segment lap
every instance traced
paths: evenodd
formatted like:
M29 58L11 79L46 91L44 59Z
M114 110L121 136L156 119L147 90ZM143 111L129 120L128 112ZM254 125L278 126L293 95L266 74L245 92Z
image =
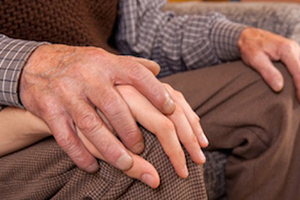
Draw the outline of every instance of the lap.
M18 152L1 158L0 175L0 189L1 197L5 199L84 199L88 198L95 199L206 199L206 195L203 177L203 171L202 167L195 164L188 157L187 162L190 176L186 179L182 179L177 176L170 162L164 153L156 137L142 128L145 139L146 148L142 154L149 162L153 164L158 171L161 177L161 184L159 188L154 190L139 181L133 179L128 177L105 162L99 161L100 167L99 171L93 174L86 173L78 168L74 164L55 142L53 138L49 138Z
M227 150L231 153L228 159L226 174L229 191L229 197L233 199L245 199L252 195L259 195L256 189L266 182L273 174L268 173L268 169L257 169L265 164L264 160L270 159L280 145L279 140L286 140L285 150L292 150L291 140L296 139L296 129L299 125L299 118L294 118L290 122L286 119L293 117L295 111L299 110L298 102L295 97L293 84L289 75L281 64L275 65L283 72L285 79L285 88L280 94L273 93L258 74L240 62L232 63L178 74L162 79L184 94L188 101L201 118L201 123L210 141L209 150ZM143 129L146 144L146 148L142 155L156 167L161 177L161 186L156 190L151 189L137 180L133 180L104 162L100 162L100 170L94 174L89 174L77 168L51 137L30 147L0 159L1 163L0 172L0 194L7 199L64 199L64 197L75 199L89 198L96 199L126 199L130 198L143 199L193 199L206 198L203 180L203 172L202 167L195 165L187 155L187 161L190 174L188 179L183 180L178 177L156 138L150 133ZM277 188L279 195L284 195L285 190L281 183L276 185L269 185L261 187L267 191L272 187ZM291 166L277 165L280 160L284 157L280 152L272 165L277 173L279 167L287 168ZM292 137L286 138L282 132L291 130L295 132ZM239 191L241 187L252 189L243 191ZM279 172L278 179L282 178L284 174ZM290 153L287 158L291 159L294 154ZM257 175L264 177L256 180ZM269 198L278 194L269 194Z
M297 171L292 169L298 168L299 159L297 155L298 149L297 143L300 142L299 134L300 110L299 103L296 98L295 89L291 77L285 68L281 63L275 63L276 67L282 72L285 80L285 88L279 93L275 93L270 89L256 72L246 66L241 62L236 62L184 73L165 78L162 81L168 82L176 89L182 92L188 101L201 118L201 123L205 133L210 141L210 145L206 150L213 151L224 151L229 152L226 167L226 173L227 191L228 199L288 199L300 195L298 190L293 187L299 183L296 177ZM270 185L270 180L274 181Z

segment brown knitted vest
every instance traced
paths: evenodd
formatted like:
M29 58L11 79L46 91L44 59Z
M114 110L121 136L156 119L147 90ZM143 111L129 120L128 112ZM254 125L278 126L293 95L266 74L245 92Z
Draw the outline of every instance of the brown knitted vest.
M97 46L112 51L112 48L108 45L108 41L111 35L116 20L118 0L0 0L0 33L1 33L13 38L41 41L47 41L52 43L56 43L81 46Z

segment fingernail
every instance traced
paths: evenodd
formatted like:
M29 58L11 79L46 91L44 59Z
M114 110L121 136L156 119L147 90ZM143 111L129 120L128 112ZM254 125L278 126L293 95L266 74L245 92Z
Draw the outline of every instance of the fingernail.
M209 143L209 142L205 134L203 132L202 135L202 142L208 145Z
M188 177L189 173L188 172L187 166L185 164L183 171L184 176L185 178Z
M156 184L155 183L155 178L150 174L144 173L146 174L142 174L141 179L141 181L153 188L155 188Z
M132 152L136 154L140 154L144 149L145 147L144 142L140 142L138 143L132 148Z
M202 151L200 152L201 156L201 160L203 164L204 163L206 162L206 158L204 153Z
M168 97L164 104L163 109L165 113L166 114L170 114L174 112L175 108L175 104L173 100L169 97Z
M197 113L194 112L194 114L197 119L197 120L201 120L200 119Z
M132 160L131 156L130 156L126 153L125 153L117 160L116 165L119 169L125 171L123 170L127 170L130 169L133 164L133 160Z
M95 163L91 165L85 170L90 173L96 172L99 168L99 165L96 163Z
M279 80L276 80L273 85L275 91L279 92L283 87L283 82Z

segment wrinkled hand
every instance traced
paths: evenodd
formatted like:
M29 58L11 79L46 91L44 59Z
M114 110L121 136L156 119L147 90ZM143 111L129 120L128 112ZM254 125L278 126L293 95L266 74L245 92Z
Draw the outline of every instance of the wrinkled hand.
M144 147L143 138L129 109L126 103L115 88L116 85L125 84L131 85L141 92L154 105L161 111L166 114L170 114L174 111L175 105L168 92L152 73L157 74L159 71L159 66L155 63L144 59L138 58L113 55L99 48L87 47L73 47L62 45L42 45L31 56L23 70L19 87L21 100L25 108L45 121L50 128L56 140L61 147L80 168L90 172L96 171L98 167L96 160L84 146L82 142L76 133L75 125L79 128L86 138L93 143L96 148L103 156L107 162L122 170L127 170L132 167L133 161L128 149L135 153L140 153ZM120 137L127 148L126 149L104 124L96 112L95 108L101 110Z
M166 116L158 110L141 94L132 86L117 86L118 90L129 106L136 120L147 129L156 135L174 167L178 175L183 178L188 176L185 157L182 149L180 143L181 142L187 150L193 161L200 164L205 162L205 157L200 147L206 147L208 143L199 122L199 118L193 111L186 101L181 93L172 89L169 85L165 84L164 85L168 90L175 102L176 108L174 113ZM149 185L151 187L156 188L159 184L159 176L156 170L150 163L139 156L130 153L134 161L132 166L129 170L125 170L124 173L131 177L138 179ZM102 155L86 137L78 129L78 134L89 151L98 158L107 161ZM109 128L111 128L110 124L105 118L101 112L98 113Z
M260 29L252 28L246 28L242 33L238 43L244 62L252 67L259 72L266 82L274 91L279 92L283 88L284 82L283 77L277 68L275 68L271 61L282 61L286 66L293 77L294 82L297 90L297 96L300 101L300 47L296 42L278 35Z

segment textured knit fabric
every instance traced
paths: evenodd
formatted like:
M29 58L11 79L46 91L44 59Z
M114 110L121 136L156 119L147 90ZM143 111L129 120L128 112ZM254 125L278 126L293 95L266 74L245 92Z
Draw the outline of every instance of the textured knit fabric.
M204 183L202 166L197 165L187 156L188 167L190 173L190 177L184 180L179 178L176 174L170 162L161 147L155 136L150 133L143 130L146 143L146 148L142 156L143 156L153 164L159 172L161 179L161 185L158 189L154 190L139 181L130 178L104 162L99 161L101 168L96 174L89 174L77 168L75 165L58 146L53 139L46 140L26 149L10 155L1 158L0 177L0 189L1 199L146 199L207 199ZM105 33L89 37L90 43L81 42L81 37L77 37L78 41L67 40L70 38L60 38L61 29L65 29L63 25L51 30L53 24L49 21L50 26L43 27L43 31L30 35L29 32L19 38L28 39L43 40L50 42L78 45L95 45L105 48L106 40L100 35ZM3 51L12 51L4 41L23 43L14 49L15 57L24 54L24 61L39 44L10 39L6 37L2 36L1 45ZM11 5L9 11L16 12L23 12L31 16L30 12L34 12L34 17L29 19L40 23L44 13L39 11L32 11L30 6L25 6L23 10L19 10L18 5ZM55 5L45 3L37 1L32 1L27 4L47 5L45 12L55 12ZM2 66L7 70L5 67L12 65L21 69L22 64L15 63L16 60L10 59L3 59L6 63ZM68 1L63 1L58 8L60 16L53 14L58 18L60 17L64 19L64 13L70 14L69 11L63 10L61 4L68 4ZM19 37L16 28L12 25L12 34L9 29L2 32L12 37ZM23 47L32 43L32 49L28 49L25 53L21 52ZM103 43L95 44L93 39L95 39ZM74 24L75 27L81 23L80 21ZM73 29L71 29L71 34L64 37L71 37ZM36 27L34 25L31 30L34 31ZM9 105L20 105L18 104L10 104L6 102ZM77 9L85 9L77 6ZM78 33L83 30L77 29ZM41 22L40 27L44 26ZM37 15L41 13L42 17ZM101 22L97 25L101 26Z
M217 12L222 14L226 16L231 21L248 25L267 30L292 39L296 41L300 44L300 4L296 3L278 2L253 2L249 3L229 2L231 3L225 2L212 3L208 2L203 3L197 2L189 2L187 3L168 3L165 9L170 10L180 15L188 14L191 15L204 15L208 14L212 12Z
M23 150L4 157L0 159L0 195L1 199L10 200L20 200L24 199L37 200L45 199L62 200L77 200L81 199L102 200L122 199L126 200L130 200L134 199L139 200L143 199L156 200L176 199L181 200L203 200L207 199L203 179L203 171L202 167L196 164L188 157L187 164L189 171L189 177L186 179L182 179L177 176L168 158L163 152L162 148L156 137L152 134L142 129L145 140L146 147L144 151L141 155L154 165L161 177L161 184L158 189L152 189L141 182L128 177L124 174L107 163L99 161L100 167L99 171L93 174L85 172L76 167L69 157L62 151L53 138L47 139Z
M34 1L22 0L15 1L7 0L1 0L0 17L0 33L13 38L40 41L47 41L53 43L84 46L98 46L107 49L111 49L108 45L108 40L112 33L117 13L118 0L68 0L64 1L58 0L32 0Z
M236 44L240 33L244 29L243 25L232 23L217 13L206 16L186 16L176 17L171 13L164 13L160 10L166 1L128 0L130 1L122 1L120 5L120 23L117 36L119 49L124 53L134 54L155 60L160 64L162 69L160 76L164 76L177 72L200 67L207 66L221 62L221 60L231 60L239 57L239 52ZM3 33L14 38L20 38L30 40L46 41L56 43L79 45L90 45L103 47L109 50L114 51L107 45L106 45L112 30L115 19L116 9L116 1L82 1L55 1L55 3L48 1L3 1L0 11L1 19L0 33ZM5 99L0 96L1 104L21 107L20 101L12 103L5 100L12 98L10 93L18 93L15 86L11 92L0 90ZM18 83L18 76L0 80L0 85L7 84L6 80ZM0 49L10 50L8 47L2 44L0 38ZM20 62L15 68L19 70L23 67L24 62ZM25 60L32 52L34 47L24 55ZM7 69L7 65L0 65L0 69ZM19 52L16 48L15 52Z
M38 0L32 1L22 0L18 1L2 0L0 3L0 64L0 105L4 105L22 107L21 103L18 98L18 85L20 73L26 61L31 54L41 43L27 41L15 40L8 38L1 34L14 38L38 41L44 41L63 44L86 46L96 46L101 47L109 51L117 52L108 45L108 41L112 33L115 22L118 0L91 0L49 1Z
M162 81L169 83L176 89L182 92L190 104L201 118L201 124L210 141L209 150L226 150L231 153L228 158L226 174L227 184L227 194L229 200L255 200L259 199L270 200L296 199L300 196L298 172L300 165L299 146L300 106L296 97L294 84L289 74L283 65L277 63L276 67L283 73L285 81L285 89L280 93L275 93L265 84L260 75L240 62L191 71L164 78ZM39 143L19 152L1 158L0 176L1 184L0 194L6 199L41 199L45 198L64 199L111 199L115 198L130 199L127 193L132 194L131 199L200 199L205 196L199 196L198 190L201 185L201 168L188 159L190 174L191 179L181 180L175 175L172 167L163 153L159 144L154 136L143 131L146 139L146 150L142 155L157 167L162 179L161 189L153 190L135 180L130 179L105 163L100 162L101 166L100 171L95 174L89 174L79 170L61 150L52 139ZM189 186L181 191L177 184ZM26 198L19 198L15 195L24 195ZM106 186L104 192L102 185ZM161 195L165 190L167 194Z
M187 70L209 66L223 62L238 59L240 55L237 43L241 33L246 26L228 21L224 16L217 13L213 13L206 15L189 15L177 16L170 12L162 12L161 9L165 4L167 0L120 0L120 20L117 35L117 47L122 53L140 56L152 59L159 63L161 67L161 71L160 76L164 76Z
M17 100L16 95L15 97L16 91L16 84L12 84L10 83L17 83L18 79L17 77L19 73L18 74L18 70L14 70L14 69L10 67L15 65L16 69L21 69L28 56L38 44L39 43L32 43L20 42L19 40L19 45L18 45L13 48L15 50L11 50L11 47L5 44L9 43L7 42L13 42L14 41L9 41L9 39L7 38L0 37L1 42L0 43L0 49L4 52L8 52L10 53L9 57L16 58L24 58L20 60L20 62L16 60L17 61L13 63L11 62L12 60L11 59L7 59L8 56L4 56L4 59L2 60L2 64L5 62L9 63L5 65L0 65L1 70L6 72L3 73L9 74L8 71L12 71L15 75L11 76L12 75L8 75L5 79L0 80L3 83L0 85L6 84L11 84L9 91L4 92L2 93L3 97L0 97L4 99L9 99L11 98ZM16 160L15 158L15 162L16 161L21 158L24 158L26 162L22 162L31 164L31 160L28 162L29 157L23 156L27 154L25 152L24 154ZM2 100L6 102L3 104L15 105L19 105L19 101L14 103L4 100ZM19 167L23 163L21 162L20 162L15 165L11 165ZM35 188L39 188L37 183L35 183ZM18 172L22 171L22 169L18 168L17 169ZM168 59L170 58L166 57L164 59L168 60L165 62L169 62ZM29 171L25 170L29 174L34 171ZM176 21L176 20L180 18L173 18L172 20ZM32 152L38 153L40 151L36 151L36 149ZM157 29L160 31L164 31L164 29ZM19 183L23 181L21 181L17 184L21 185L23 183ZM169 13L170 17L174 15ZM44 158L44 161L48 159L50 158ZM6 67L9 66L9 68L2 68L6 66ZM28 181L28 179L27 178L24 182ZM5 39L6 43L2 41ZM160 58L161 62L163 63L162 59ZM78 44L81 45L87 45L85 44ZM2 185L6 185L6 181L5 184L0 184ZM210 15L213 16L217 14L215 14ZM195 26L194 28L200 28ZM49 145L52 147L51 145L47 143L47 145ZM213 157L217 157L219 155L217 155ZM37 170L40 170L39 166ZM127 13L126 9L124 12ZM263 15L267 18L268 16ZM67 181L66 177L65 180L63 181ZM168 45L172 47L173 49L172 45ZM53 144L54 146L54 142L52 140ZM184 65L184 62L181 63ZM224 160L221 161L224 163ZM165 66L166 68L169 66ZM51 151L47 148L47 150ZM75 168L73 164L72 167L74 167ZM8 169L10 168L6 168L4 169ZM53 175L53 179L55 179L54 177ZM23 184L24 186L27 184ZM137 36L135 35L136 36L131 36L133 37ZM165 47L168 46L167 44ZM31 165L28 166L32 167ZM29 49L26 48L28 47ZM232 51L235 52L237 51ZM185 65L184 68L186 67ZM174 70L177 71L179 70ZM2 76L2 71L1 74ZM166 73L167 74L170 72ZM222 184L218 185L219 186Z

